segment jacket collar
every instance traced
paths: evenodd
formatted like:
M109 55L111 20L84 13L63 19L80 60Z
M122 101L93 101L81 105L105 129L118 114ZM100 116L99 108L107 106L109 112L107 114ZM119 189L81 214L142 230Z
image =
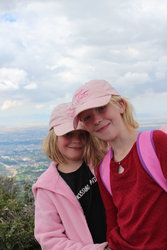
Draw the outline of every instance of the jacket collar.
M73 203L77 204L80 208L81 209L80 203L75 201L77 201L77 200L76 196L74 194L71 189L65 182L63 179L59 174L56 167L57 163L52 161L48 169L38 178L37 182L33 185L32 190L35 198L38 188L44 189L52 192L56 194L60 194L70 199Z

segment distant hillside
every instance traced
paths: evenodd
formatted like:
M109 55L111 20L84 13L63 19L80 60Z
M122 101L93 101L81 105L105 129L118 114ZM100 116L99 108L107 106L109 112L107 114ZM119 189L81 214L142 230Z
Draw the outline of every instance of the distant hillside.
M13 131L5 131L0 133L0 171L1 175L6 176L15 176L17 181L18 180L21 184L24 180L28 180L33 183L37 178L48 166L49 162L43 153L41 149L42 141L47 134L47 128L32 128L28 129Z

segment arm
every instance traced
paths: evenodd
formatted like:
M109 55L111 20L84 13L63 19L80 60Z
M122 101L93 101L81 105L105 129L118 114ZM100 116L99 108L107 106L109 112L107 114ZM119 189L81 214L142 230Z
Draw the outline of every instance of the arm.
M59 214L55 205L50 197L50 192L42 189L38 189L35 198L35 237L41 246L43 250L60 250L64 249L79 250L104 250L107 244L108 243L96 244L86 244L82 242L78 241L77 242L68 238L65 232L64 226Z

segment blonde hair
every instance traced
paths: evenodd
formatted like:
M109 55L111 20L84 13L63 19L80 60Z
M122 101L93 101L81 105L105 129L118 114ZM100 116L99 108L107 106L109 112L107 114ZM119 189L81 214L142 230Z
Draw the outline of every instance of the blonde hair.
M88 133L87 134L87 142L84 151L83 156L83 160L88 164L90 164L90 162L93 166L97 166L103 159L107 151L107 143L99 139L92 136ZM55 134L53 129L51 129L48 134L43 141L43 143L42 148L45 154L49 159L58 163L65 163L66 161L62 154L60 152L57 146L57 142L58 136Z
M100 139L91 135L92 134L88 134L88 141L86 146L85 149L84 155L85 159L84 159L87 164L91 163L95 166L97 166L102 161L108 150L108 144L107 142Z
M111 95L110 103L115 106L118 107L117 104L121 102L119 101L123 101L125 104L125 111L122 115L123 120L128 130L135 129L139 127L139 126L138 122L134 119L134 110L132 105L127 98L120 96L113 95L112 97Z

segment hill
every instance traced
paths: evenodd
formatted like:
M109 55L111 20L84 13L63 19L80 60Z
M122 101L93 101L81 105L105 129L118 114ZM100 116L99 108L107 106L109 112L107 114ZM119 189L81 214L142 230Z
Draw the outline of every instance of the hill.
M45 156L42 151L41 146L42 148L42 142L43 138L47 135L47 128L32 128L30 129L17 130L6 131L0 132L0 174L3 176L14 176L19 183L23 183L25 179L26 180L34 183L40 174L48 167L49 161Z

